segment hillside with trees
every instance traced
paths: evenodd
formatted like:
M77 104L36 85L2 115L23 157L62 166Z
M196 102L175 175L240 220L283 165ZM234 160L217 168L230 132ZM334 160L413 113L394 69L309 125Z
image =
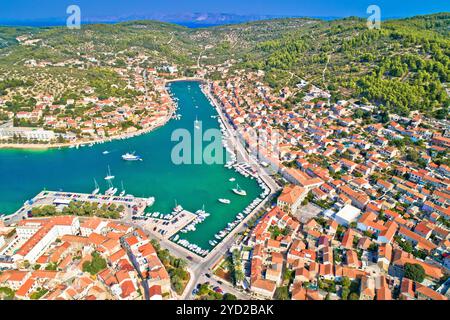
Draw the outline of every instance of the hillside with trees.
M448 116L450 69L450 13L442 13L404 19L383 21L380 30L367 28L366 20L353 17L330 21L314 19L278 19L206 28L191 29L176 25L152 21L133 21L115 24L101 24L85 25L79 30L72 30L64 27L24 28L0 27L0 95L7 95L11 88L18 89L21 94L41 92L49 92L62 99L83 94L83 88L93 87L99 96L116 96L132 98L135 92L126 89L126 82L109 69L113 68L126 68L128 61L138 56L146 57L141 67L160 67L164 65L176 65L181 75L193 75L198 68L210 67L207 76L215 79L225 77L218 72L210 70L225 63L235 69L260 70L265 71L265 81L274 88L294 87L302 79L331 92L333 101L345 98L353 98L368 103L381 105L382 109L404 115L413 110L418 110L428 115L442 119ZM45 65L30 72L29 63Z

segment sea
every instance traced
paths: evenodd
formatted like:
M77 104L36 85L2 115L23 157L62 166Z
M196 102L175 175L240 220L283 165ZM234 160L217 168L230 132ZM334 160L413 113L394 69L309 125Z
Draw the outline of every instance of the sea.
M169 89L172 95L177 98L179 107L177 112L182 117L178 120L172 119L165 125L149 133L123 140L117 140L89 147L37 150L0 149L0 214L11 214L20 208L24 202L32 198L43 190L89 193L95 189L94 178L98 183L103 193L108 187L107 182L104 178L108 171L108 165L114 178L114 186L121 190L122 184L127 193L139 197L155 197L156 201L150 209L155 212L170 213L177 204L189 211L194 212L203 208L211 215L202 223L197 225L195 230L182 235L184 239L205 249L210 248L209 240L215 240L214 235L224 228L257 197L261 194L262 190L256 181L245 177L231 169L225 168L223 164L175 164L172 160L172 150L180 142L171 140L174 131L178 129L186 129L194 136L196 120L201 121L203 134L209 128L219 128L217 112L201 90L200 83L195 81L170 82ZM123 161L121 155L128 152L134 152L142 157L143 161ZM231 189L236 187L236 183L247 192L247 196L240 196L233 193ZM218 201L219 197L232 200L230 204L223 204ZM228 180L235 177L234 183Z

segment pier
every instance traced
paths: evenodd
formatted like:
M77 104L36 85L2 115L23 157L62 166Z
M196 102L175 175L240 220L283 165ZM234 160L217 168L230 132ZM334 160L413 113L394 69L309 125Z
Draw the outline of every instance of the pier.
M96 203L99 205L109 205L114 204L118 206L122 205L124 208L124 216L129 216L143 213L147 206L148 199L131 196L111 196L99 194L96 195L83 193L56 191L51 191L43 190L33 198L25 202L23 206L12 215L7 215L2 218L6 224L12 224L27 217L33 208L49 205L55 206L57 210L61 210L63 207L67 206L73 201L85 203Z
M144 227L153 232L161 239L168 239L177 233L181 229L182 229L191 222L199 216L193 213L186 210L182 210L175 215L170 219L155 218L147 216L142 225Z

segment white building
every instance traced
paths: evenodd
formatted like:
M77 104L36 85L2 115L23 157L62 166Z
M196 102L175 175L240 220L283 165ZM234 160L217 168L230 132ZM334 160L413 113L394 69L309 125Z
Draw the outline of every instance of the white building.
M79 232L80 226L78 217L60 216L62 217L56 217L49 219L45 219L35 220L41 222L41 226L21 247L13 256L14 261L23 260L27 260L33 264L48 248L56 239L65 235L74 235ZM25 221L24 225L27 225L29 221ZM35 221L31 220L32 224Z
M19 238L28 240L30 238L40 229L42 225L42 221L36 220L37 221L29 220L25 220L25 223L20 225L16 228L16 232Z
M347 226L353 222L357 221L357 220L361 213L361 210L353 206L348 204L349 205L345 205L337 214L336 213L335 220L341 225Z
M53 131L45 130L41 128L21 127L6 127L4 128L0 128L0 140L3 139L5 140L19 137L24 138L30 140L51 141L56 139L56 135Z

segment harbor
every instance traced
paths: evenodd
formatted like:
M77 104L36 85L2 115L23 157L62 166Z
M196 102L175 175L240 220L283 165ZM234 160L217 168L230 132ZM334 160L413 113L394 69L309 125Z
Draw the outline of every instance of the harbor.
M146 215L135 222L146 223L155 218L167 233L163 237L174 239L175 235L204 250L212 251L216 246L209 240L220 242L215 236L230 227L228 223L236 225L239 213L245 217L245 211L252 202L263 194L264 190L255 177L250 176L251 170L245 165L236 163L228 168L224 164L176 165L171 161L171 152L174 144L171 140L172 131L181 128L194 132L195 119L202 121L203 131L212 128L220 128L219 116L201 90L199 82L175 82L169 84L169 89L178 106L173 118L164 126L160 127L149 133L127 139L111 141L90 146L47 150L0 150L0 167L9 169L0 171L0 213L9 215L17 211L27 199L32 199L44 189L71 193L92 194L98 184L99 193L103 194L113 186L111 192L117 187L115 195L119 195L126 188L126 193L142 199L155 198L154 204L143 211ZM174 224L165 225L177 204L181 204L184 210L191 212ZM195 225L195 230L184 233L180 231L195 220L197 211L204 209L209 215ZM135 153L143 161L127 161L121 156ZM238 186L247 193L245 197L231 191ZM109 170L114 177L111 181L105 180ZM228 204L220 202L219 198L230 200ZM236 170L245 170L247 177ZM158 218L149 216L160 212ZM223 140L225 149L229 143Z

